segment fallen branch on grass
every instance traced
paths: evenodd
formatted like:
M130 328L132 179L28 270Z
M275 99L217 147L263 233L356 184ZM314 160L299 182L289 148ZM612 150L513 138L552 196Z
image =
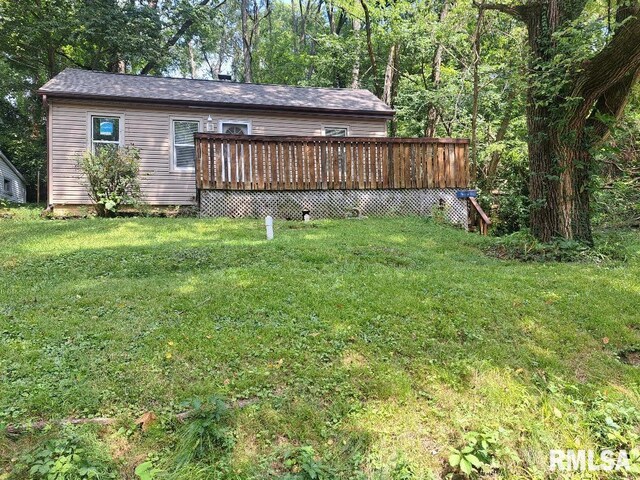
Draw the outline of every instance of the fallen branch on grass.
M8 425L5 430L6 434L11 435L17 435L31 431L38 431L50 426L94 424L106 426L112 425L116 422L116 418L104 417L96 417L92 418L69 418L57 420L42 420L26 424L12 425ZM137 419L135 423L146 430L146 425L156 421L156 416L151 412L145 412L142 416ZM241 408L256 403L259 399L241 399L231 403L231 408ZM185 411L175 415L175 419L183 423L194 411Z
M93 418L68 418L66 419L49 421L45 420L38 421L31 423L19 425L8 425L6 428L6 433L14 435L26 432L32 430L41 430L49 426L76 425L89 424L110 425L114 423L116 419L104 417L97 417Z

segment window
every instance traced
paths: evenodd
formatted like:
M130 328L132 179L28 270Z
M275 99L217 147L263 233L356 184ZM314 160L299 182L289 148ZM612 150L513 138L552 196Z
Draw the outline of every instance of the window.
M10 196L14 195L13 194L12 183L10 179L6 178L4 178L3 181L3 189L6 194Z
M249 135L249 122L233 122L221 121L220 124L220 131L225 134L238 135Z
M103 116L93 115L91 118L91 146L92 152L96 152L101 148L109 147L112 148L120 146L122 143L121 132L121 118L117 116Z
M348 129L345 127L324 127L324 135L326 136L337 137L344 137L348 136Z
M194 134L200 131L200 122L191 120L173 120L172 124L173 138L173 170L195 170L195 145Z

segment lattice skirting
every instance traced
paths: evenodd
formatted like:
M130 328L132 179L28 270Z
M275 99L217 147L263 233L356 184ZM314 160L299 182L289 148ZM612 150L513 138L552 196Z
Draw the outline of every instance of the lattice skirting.
M397 190L340 190L278 191L248 191L200 190L200 212L202 216L213 217L263 217L269 215L275 218L294 219L302 219L303 211L308 210L312 218L342 218L356 215L375 216L404 215L431 215L434 208L438 208L453 223L467 227L468 213L466 200L456 198L456 189L399 189Z

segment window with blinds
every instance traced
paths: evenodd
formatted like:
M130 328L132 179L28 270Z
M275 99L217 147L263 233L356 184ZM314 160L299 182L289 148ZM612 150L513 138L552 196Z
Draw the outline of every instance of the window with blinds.
M173 120L173 168L176 170L195 170L195 147L194 134L199 131L200 121L177 120Z

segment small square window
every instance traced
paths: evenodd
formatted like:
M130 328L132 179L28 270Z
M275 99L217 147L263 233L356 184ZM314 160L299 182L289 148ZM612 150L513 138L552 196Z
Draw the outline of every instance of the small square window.
M3 189L5 193L11 196L13 195L12 183L10 179L4 178L3 181Z
M105 147L116 148L121 145L120 132L120 117L92 116L91 119L91 129L92 151L96 152Z

